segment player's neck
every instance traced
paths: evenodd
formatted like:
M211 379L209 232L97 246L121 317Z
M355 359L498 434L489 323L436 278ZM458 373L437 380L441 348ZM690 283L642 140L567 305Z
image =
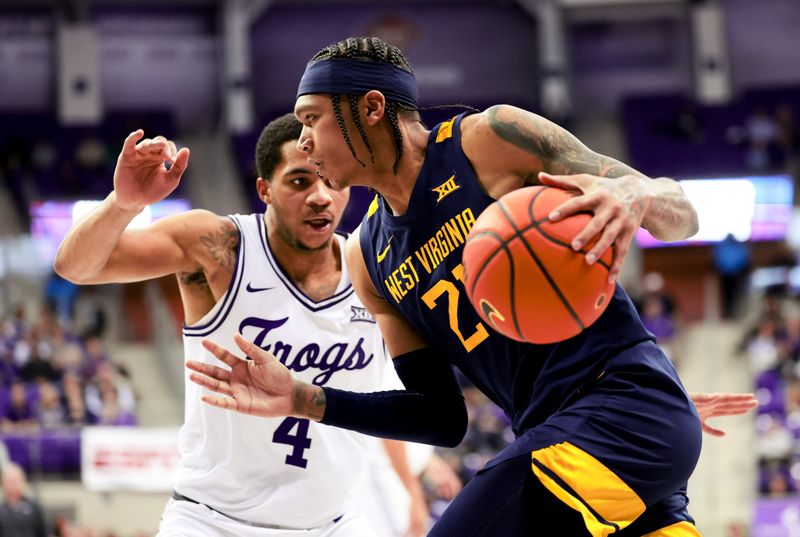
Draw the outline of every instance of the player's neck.
M406 213L412 193L426 156L428 137L429 132L420 122L408 122L404 131L403 155L399 161L397 173L393 171L394 155L384 157L380 162L388 163L388 166L383 166L373 177L370 186L380 194L391 208L393 213L398 216Z
M315 300L321 300L330 296L334 293L340 279L342 266L340 246L334 235L325 247L315 250L303 250L292 244L282 235L278 224L271 222L267 213L264 220L269 247L280 265L295 285L301 289L311 298Z

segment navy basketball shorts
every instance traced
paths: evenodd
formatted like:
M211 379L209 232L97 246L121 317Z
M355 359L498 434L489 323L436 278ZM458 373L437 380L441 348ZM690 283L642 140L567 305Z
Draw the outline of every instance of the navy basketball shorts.
M687 511L686 484L699 458L702 431L696 410L673 369L656 346L648 342L627 350L620 360L614 359L582 396L572 401L539 425L527 431L476 475L446 511L431 533L432 537L544 536L575 537L635 536L660 537L695 537L700 535Z

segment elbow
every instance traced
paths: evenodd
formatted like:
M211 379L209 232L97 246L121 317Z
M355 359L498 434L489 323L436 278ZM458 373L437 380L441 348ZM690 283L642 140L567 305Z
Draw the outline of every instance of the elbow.
M688 227L688 230L684 238L687 239L692 237L698 233L699 229L699 219L696 211L693 206L690 206L691 216Z
M72 281L68 266L63 259L59 252L56 257L53 263L53 271L59 276L70 281Z
M80 285L86 283L74 269L70 265L59 252L56 257L53 263L53 269L56 274L62 278L72 283Z
M466 435L468 424L468 416L466 406L462 398L459 408L454 408L449 414L446 422L448 426L441 428L442 435L436 445L447 448L454 448L458 446Z

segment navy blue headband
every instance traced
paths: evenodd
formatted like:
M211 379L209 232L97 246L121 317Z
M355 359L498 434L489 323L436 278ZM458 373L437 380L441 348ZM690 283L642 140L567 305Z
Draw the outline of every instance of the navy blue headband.
M360 95L372 90L380 90L387 99L399 102L415 110L418 108L418 89L414 74L387 63L336 58L309 62L299 84L297 97L309 94L319 94Z

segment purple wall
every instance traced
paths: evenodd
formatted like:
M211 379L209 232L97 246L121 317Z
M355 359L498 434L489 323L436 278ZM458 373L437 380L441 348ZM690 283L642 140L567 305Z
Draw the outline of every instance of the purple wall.
M685 19L671 17L653 20L619 20L611 22L574 23L569 26L568 39L571 63L573 67L572 77L575 103L578 112L616 109L622 98L630 94L674 92L691 92L691 60L688 29Z
M54 54L52 41L50 37L52 33L52 23L47 12L19 12L17 13L0 13L0 96L0 111L43 111L51 108L54 101Z
M282 5L268 10L254 26L252 37L255 99L260 116L271 115L290 110L293 105L297 84L307 61L320 49L329 44L351 36L378 35L390 39L402 48L416 72L423 104L471 103L479 106L503 101L530 106L536 102L537 40L534 22L516 6L470 5L443 6L416 4L412 7L387 8L362 4L355 6L317 6L313 8Z
M102 89L103 100L107 110L171 110L179 127L185 129L213 125L217 118L220 92L218 78L219 60L214 11L209 9L187 9L152 11L142 10L108 9L95 12L94 17L100 41Z
M99 41L102 85L101 95L107 112L118 110L167 110L173 113L179 126L183 128L199 127L213 122L219 109L218 66L218 41L215 34L213 11L186 9L169 12L128 11L118 9L100 11L94 14ZM49 112L55 110L55 68L51 16L46 12L23 12L10 14L0 13L0 96L0 111L23 111Z
M800 0L726 0L723 2L727 27L732 73L736 89L743 89L758 86L768 86L783 85L800 86Z
M537 33L534 21L510 1L501 6L490 3L421 3L393 8L365 4L297 6L285 2L266 11L254 26L251 40L256 110L261 117L290 109L296 85L306 61L321 47L350 35L391 35L403 48L417 71L424 105L463 101L481 106L499 101L532 106L537 102ZM155 108L172 110L182 128L191 128L211 123L219 116L219 46L214 9L138 10L108 8L92 13L100 34L104 102L109 110ZM605 24L572 22L568 28L575 94L579 110L616 107L621 97L629 94L691 92L688 26L679 18L645 21L621 21ZM800 0L724 0L724 5L735 88L740 91L751 87L800 84ZM48 10L0 10L0 111L54 110L54 57L51 16Z

